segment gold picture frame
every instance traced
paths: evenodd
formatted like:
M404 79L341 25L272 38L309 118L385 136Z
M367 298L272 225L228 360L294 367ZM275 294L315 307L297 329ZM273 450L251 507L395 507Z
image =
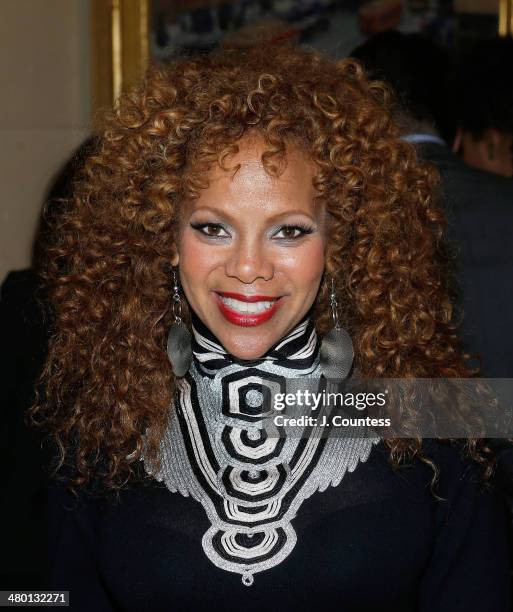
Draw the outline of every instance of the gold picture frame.
M150 0L91 0L91 36L92 102L93 112L112 105L122 91L142 78L148 65L149 57L149 22Z
M499 35L503 37L512 36L513 38L513 0L499 0Z

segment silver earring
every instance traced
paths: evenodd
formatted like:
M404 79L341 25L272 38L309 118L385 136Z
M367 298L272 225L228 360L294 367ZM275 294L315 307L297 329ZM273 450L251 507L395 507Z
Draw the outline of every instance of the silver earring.
M174 374L178 377L183 377L189 369L192 361L192 355L191 334L182 320L181 300L175 268L173 268L173 280L174 284L173 289L172 303L173 314L175 319L169 331L167 343L167 352Z
M335 287L333 278L331 278L330 304L331 308L334 327L323 338L320 349L320 361L323 375L327 378L342 379L346 378L350 372L353 361L354 355L353 343L347 331L340 326L338 315Z

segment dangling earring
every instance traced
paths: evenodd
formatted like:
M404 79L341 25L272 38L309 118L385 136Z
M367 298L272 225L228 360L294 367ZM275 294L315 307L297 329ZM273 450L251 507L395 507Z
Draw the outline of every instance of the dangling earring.
M173 313L175 320L169 331L167 343L167 352L174 374L178 377L183 377L190 368L192 357L191 334L182 320L181 300L175 268L173 268L173 294L172 298L173 302Z
M353 361L354 356L353 343L347 331L340 326L338 316L336 296L333 277L331 283L330 303L334 327L323 338L320 349L320 361L323 375L327 378L335 378L342 379L346 378L350 371Z

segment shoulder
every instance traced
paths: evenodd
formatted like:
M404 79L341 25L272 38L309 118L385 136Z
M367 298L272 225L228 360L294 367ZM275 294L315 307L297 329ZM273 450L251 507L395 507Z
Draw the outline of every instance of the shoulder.
M423 452L426 457L432 460L436 466L439 473L439 478L440 486L448 489L465 483L474 483L478 489L487 489L481 476L482 472L482 468L469 456L465 449L464 440L441 440L429 438L423 440Z
M131 480L127 480L120 488L109 488L100 476L94 474L86 484L79 486L71 486L73 472L70 467L61 470L58 476L49 481L47 488L47 497L50 507L59 512L75 514L86 514L91 518L99 516L107 510L111 510L122 504L129 498L135 495L147 496L153 494L155 490L160 489L164 486L152 478L144 475L141 470L137 471Z
M504 529L506 518L506 512L505 500L499 489L490 482L485 482L483 478L483 468L467 454L462 440L447 441L425 440L425 454L431 457L438 470L438 481L434 493L441 498L437 506L437 516L441 525L454 522L453 528L457 529L476 520L476 516L480 516L479 529L484 530L489 528L493 522L502 523Z
M419 492L423 492L423 497L434 503L434 508L441 516L457 503L465 505L485 504L495 505L498 499L502 501L498 491L490 484L486 484L482 476L484 470L478 463L468 456L464 446L464 441L454 440L440 440L429 438L422 440L421 452L395 469L390 464L390 450L383 440L373 450L369 459L369 466L394 490L407 483ZM387 468L382 472L387 463Z
M92 517L107 505L115 505L119 503L120 495L118 490L108 488L101 477L100 472L93 471L88 481L80 485L74 484L77 477L76 469L69 465L64 465L48 480L47 493L48 506L51 511L69 516L87 514Z

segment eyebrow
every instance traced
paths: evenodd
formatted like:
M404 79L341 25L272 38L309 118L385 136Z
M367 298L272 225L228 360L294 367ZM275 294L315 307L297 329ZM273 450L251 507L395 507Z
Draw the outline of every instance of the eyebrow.
M269 221L276 221L283 218L293 215L301 215L305 216L310 219L312 223L316 223L316 219L309 214L302 210L297 209L293 209L279 213L268 218ZM218 209L206 206L203 206L192 211L191 215L197 212L207 211L225 218L229 221L233 221L235 217L225 212Z

